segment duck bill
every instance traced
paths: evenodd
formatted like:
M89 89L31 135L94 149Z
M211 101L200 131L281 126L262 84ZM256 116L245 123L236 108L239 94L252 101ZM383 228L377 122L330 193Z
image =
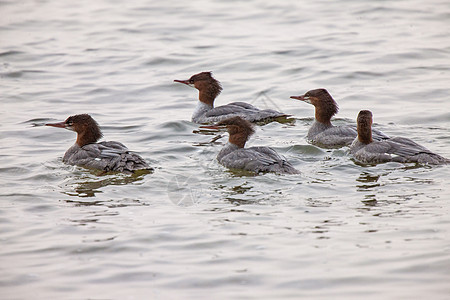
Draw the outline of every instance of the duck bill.
M309 97L303 95L301 96L292 96L289 98L293 99L303 101L307 103L311 104L311 101Z
M304 101L307 99L303 96L290 96L291 99L299 100Z
M174 80L174 82L182 83L188 85L190 85L189 81L187 80Z
M213 129L218 130L224 128L226 128L226 126L212 125L202 125L204 126L200 126L200 128L209 129Z
M63 122L53 123L46 123L45 126L49 126L61 128L66 128L66 124L63 120Z

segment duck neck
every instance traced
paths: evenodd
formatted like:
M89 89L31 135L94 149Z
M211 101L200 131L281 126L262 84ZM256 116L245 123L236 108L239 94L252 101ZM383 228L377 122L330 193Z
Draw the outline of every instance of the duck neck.
M99 130L97 129L88 130L90 129L83 131L77 133L77 135L76 144L80 147L82 147L88 144L96 143L101 136L102 136Z
M334 114L334 112L330 110L326 110L326 109L320 107L316 107L315 112L315 117L316 121L328 127L330 127L332 126L331 121L331 119Z
M204 90L199 91L199 101L204 104L210 107L211 108L215 107L214 106L215 95L206 89Z
M367 122L358 122L357 127L358 137L358 141L365 144L370 144L372 141L373 143L371 124Z
M243 132L238 132L229 136L229 143L234 144L236 147L240 148L244 148L245 146L246 140L247 142L248 136Z

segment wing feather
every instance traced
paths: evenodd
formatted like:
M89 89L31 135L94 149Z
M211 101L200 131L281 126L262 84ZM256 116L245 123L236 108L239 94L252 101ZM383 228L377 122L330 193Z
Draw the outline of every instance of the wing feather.
M109 141L107 142L103 142L86 145L80 148L76 144L67 151L64 157L63 161L69 164L83 166L85 167L107 171L132 172L141 169L150 169L150 168L143 158L137 154L128 150L128 148L120 142Z

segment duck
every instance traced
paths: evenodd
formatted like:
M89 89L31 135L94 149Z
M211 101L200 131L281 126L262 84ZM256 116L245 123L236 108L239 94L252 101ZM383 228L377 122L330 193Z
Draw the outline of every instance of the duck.
M222 91L222 87L219 81L213 77L211 72L202 72L191 76L188 80L174 80L174 82L182 83L195 88L199 91L199 99L197 106L192 115L191 121L195 123L204 124L212 124L231 117L238 116L251 122L264 122L276 119L277 118L284 118L290 115L270 109L259 109L249 103L241 102L233 102L225 105L214 107L214 102L216 98Z
M213 125L208 125L202 126L199 128L215 129L226 128L229 134L229 138L228 142L221 150L217 156L218 162L229 169L238 169L256 173L271 172L282 174L300 174L300 171L296 169L293 165L282 156L277 153L273 148L261 146L245 148L245 145L249 138L255 131L252 123L238 116L235 116L221 121Z
M357 137L352 143L350 147L350 152L357 161L368 164L374 164L388 162L413 163L428 164L438 165L439 164L448 164L450 160L432 152L432 151L408 138L402 137L394 137L380 141L374 141L372 137L372 132L371 128L373 121L373 116L371 111L367 110L361 110L358 115L357 120Z
M98 142L103 136L100 128L97 122L88 114L76 114L78 115L69 116L65 121L56 123L47 123L44 125L53 127L62 128L76 132L77 136L75 144L66 151L63 158L63 162L70 165L75 165L88 168L100 170L106 172L121 172L129 174L133 173L138 170L153 170L142 157L131 151L122 143L115 141L106 141Z
M290 98L302 101L306 103L314 105L315 109L315 119L307 134L307 140L312 144L328 148L336 148L348 146L353 142L357 135L357 129L355 125L334 126L331 122L332 117L337 113L339 109L336 102L327 90L323 88L311 90L300 96L291 96ZM373 135L375 140L382 140L390 137L378 130L373 129Z

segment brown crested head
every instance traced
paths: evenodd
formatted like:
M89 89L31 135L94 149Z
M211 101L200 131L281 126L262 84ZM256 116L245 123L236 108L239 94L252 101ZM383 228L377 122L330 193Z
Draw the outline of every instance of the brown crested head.
M76 143L81 147L85 145L97 142L103 135L101 131L97 122L88 114L78 114L80 115L69 116L65 121L65 128L77 132L77 139Z
M253 125L248 121L238 116L230 118L220 121L216 126L226 126L227 130L229 134L229 142L234 144L242 148L244 147L246 142L249 138L255 131Z
M358 115L357 119L357 123L358 139L361 143L368 144L372 142L372 124L373 120L371 111L367 110L361 110Z
M187 80L175 80L175 82L178 82L195 87L199 92L199 101L203 102L212 106L216 97L221 93L222 89L220 82L213 77L211 72L202 72L192 76Z
M326 89L322 88L318 89L310 90L302 96L292 96L291 98L303 101L307 103L311 104L315 106L315 116L316 120L322 123L328 124L333 116L338 112L338 105Z

